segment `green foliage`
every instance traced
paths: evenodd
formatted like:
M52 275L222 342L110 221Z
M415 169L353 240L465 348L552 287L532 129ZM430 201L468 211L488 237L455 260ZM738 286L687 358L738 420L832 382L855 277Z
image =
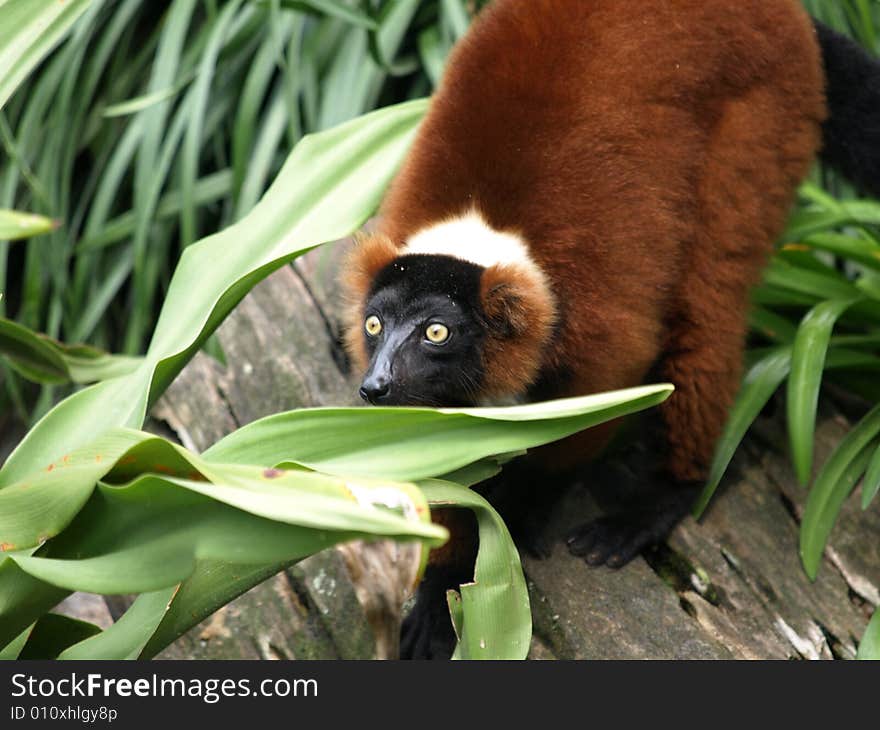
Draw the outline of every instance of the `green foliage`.
M306 133L329 129L387 103L427 95L439 79L450 47L465 32L476 3L453 0L231 0L224 3L111 1L5 0L0 15L0 255L0 413L12 407L37 424L0 470L0 540L18 551L0 567L0 656L151 657L194 623L300 555L292 545L318 549L317 527L275 519L316 497L305 484L322 479L323 521L361 509L333 490L334 473L418 481L431 503L474 509L481 531L476 583L450 599L462 658L524 656L530 634L527 596L516 550L497 514L465 487L493 473L504 455L656 402L668 393L665 389L608 396L611 400L573 403L569 412L542 409L494 413L317 411L277 416L242 430L199 458L121 427L140 428L146 410L253 284L309 248L348 233L370 215L405 149L425 104L398 107L303 141L285 163L287 153ZM704 509L746 431L786 378L788 426L795 472L805 485L811 480L816 409L822 383L832 382L874 403L880 401L880 203L864 199L834 172L819 170L807 186L755 298L750 364L698 509ZM808 573L815 573L839 508L863 475L863 507L880 491L880 428L874 408L840 445L814 478L802 526L801 551ZM142 594L126 615L106 632L48 612L74 586L119 590L101 562L108 561ZM867 0L803 0L809 12L880 53L880 6ZM234 563L214 538L224 521L271 536L257 562ZM121 482L121 466L108 454L164 454L190 472L157 473L144 461ZM204 528L186 537L157 512L176 503L192 505ZM169 547L164 561L129 571L135 536ZM279 495L246 466L291 466ZM94 521L101 510L117 511L121 524L134 524L131 535L114 535ZM276 451L266 444L309 429L306 452ZM860 656L876 655L876 616L860 648ZM347 432L374 433L370 451L356 450ZM416 523L396 523L407 536L433 540ZM161 495L152 512L140 512L146 488ZM78 382L94 384L51 407ZM337 523L331 530L330 543L351 534ZM420 427L438 434L427 450ZM73 478L69 489L57 489L60 473ZM420 503L411 488L386 485ZM453 457L424 461L427 452ZM83 525L97 533L90 544Z
M8 210L0 210L0 240L20 240L50 232L57 226L56 222L45 217Z
M864 660L880 660L880 609L876 610L861 642L858 650L857 659Z
M117 427L139 427L149 406L244 294L270 272L321 242L338 238L356 227L375 209L426 105L418 101L369 115L300 142L260 203L240 222L187 248L173 274L148 351L129 371L74 394L50 411L29 433L0 470L0 534L9 557L0 564L0 643L9 644L8 652L47 652L53 656L150 656L222 604L290 563L341 540L374 536L435 540L443 534L437 528L377 510L373 504L400 505L405 497L416 516L427 517L422 492L387 480L449 477L431 484L444 501L478 510L483 541L478 562L482 583L463 592L461 656L523 657L530 637L527 592L515 548L499 518L465 486L495 472L498 459L662 401L672 388L665 386L514 409L448 410L325 409L278 415L247 426L216 445L201 458L154 437ZM129 613L104 634L82 637L68 621L48 617L47 611L70 590L141 594ZM48 376L62 377L65 349L8 323L3 351ZM31 640L44 635L56 637L52 642ZM378 483L361 481L372 474Z
M84 0L62 4L48 0L8 0L2 7L3 19L34 18L33 22L3 22L0 44L13 50L0 55L0 104L20 84L0 116L0 208L29 210L61 224L16 251L3 241L4 217L0 218L0 311L29 329L67 343L85 342L104 351L143 354L180 252L207 231L224 229L248 213L280 170L287 153L305 134L330 128L390 102L428 95L450 47L470 19L463 0L385 0L371 3L239 1L216 4L185 0L145 3L135 0ZM27 403L32 423L58 399L58 385L35 391L5 367L0 372L0 412L11 403ZM68 36L29 78L25 77L79 15Z

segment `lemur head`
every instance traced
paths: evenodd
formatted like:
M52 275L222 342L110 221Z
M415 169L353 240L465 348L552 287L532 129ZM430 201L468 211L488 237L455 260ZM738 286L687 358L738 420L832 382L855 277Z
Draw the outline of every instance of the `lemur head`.
M544 348L552 334L555 310L548 280L529 255L527 247L517 236L492 230L476 213L423 230L400 245L380 234L362 237L346 263L344 285L350 297L346 327L346 346L355 365L364 375L360 389L360 396L374 405L464 406L522 394L538 376Z

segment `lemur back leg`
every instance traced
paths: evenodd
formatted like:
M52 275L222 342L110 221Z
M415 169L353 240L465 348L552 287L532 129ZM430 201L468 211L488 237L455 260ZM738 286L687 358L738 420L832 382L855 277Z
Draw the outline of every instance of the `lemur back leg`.
M759 280L761 271L784 224L799 180L806 175L819 132L814 118L802 112L792 112L781 91L770 85L756 88L727 103L707 149L706 168L696 194L699 203L694 221L694 236L683 252L686 266L671 312L670 329L663 348L659 374L676 385L676 392L661 406L666 458L657 484L663 492L654 503L642 505L625 514L608 516L574 531L567 540L571 550L592 565L622 566L649 545L663 539L687 512L704 479L740 383L749 289Z

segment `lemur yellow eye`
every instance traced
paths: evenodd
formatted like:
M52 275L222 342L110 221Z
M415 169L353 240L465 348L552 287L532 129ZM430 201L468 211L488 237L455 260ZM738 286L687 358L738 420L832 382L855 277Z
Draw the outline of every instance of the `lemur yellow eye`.
M370 336L375 337L381 333L382 329L382 323L378 316L374 315L368 317L365 323L365 327L366 331Z
M429 341L435 344L441 344L449 338L449 330L445 325L437 323L429 325L426 331L426 336Z

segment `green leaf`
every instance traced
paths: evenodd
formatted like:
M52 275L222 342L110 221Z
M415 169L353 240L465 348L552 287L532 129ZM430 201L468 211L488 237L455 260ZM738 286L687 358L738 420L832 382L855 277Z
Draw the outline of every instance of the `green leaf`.
M441 5L444 16L448 19L456 39L462 37L467 30L470 23L470 18L463 0L441 0Z
M86 640L100 633L100 628L90 623L63 615L48 613L40 618L32 629L28 638L18 657L22 660L44 660L57 658L59 654L73 644Z
M860 643L857 655L857 659L862 660L880 660L880 609L876 609L874 614L864 634Z
M793 342L797 333L797 327L785 317L762 307L753 307L749 314L749 323L751 328L770 340L782 344L789 344Z
M377 22L367 14L339 0L280 0L281 7L335 17L362 28L374 31L377 27Z
M862 486L862 505L863 509L867 509L880 490L880 447L878 447L869 463Z
M812 467L815 424L819 395L828 347L833 327L840 316L858 300L851 299L840 301L828 301L815 306L802 320L793 345L791 369L787 392L787 408L788 428L793 461L799 481L805 486L809 481Z
M435 476L447 473L463 461L438 452L440 458L429 458L424 444L439 439L472 462L453 476L469 482L491 476L507 455L664 400L672 386L651 386L603 395L501 409L447 409L438 413L421 409L393 409L395 418L380 409L318 409L279 415L247 427L254 441L229 438L202 459L157 437L124 430L110 433L100 444L78 450L40 474L38 483L19 483L0 490L0 535L8 536L8 549L38 545L46 536L59 535L32 556L15 552L13 560L31 575L56 586L93 592L143 592L184 581L184 588L207 581L212 593L181 589L166 618L156 617L165 640L173 640L173 632L250 587L242 571L260 578L327 544L309 539L300 550L292 550L297 533L281 532L278 520L323 531L338 529L340 538L362 533L439 537L434 527L417 528L393 516L351 504L352 496L365 498L374 492L388 503L387 480L375 486L363 478L373 472ZM337 469L344 479L296 470L282 474L262 467L297 458ZM6 641L40 615L21 608L14 592L9 603ZM356 468L366 446L362 434L375 434L382 427L370 464ZM263 466L253 467L216 463L233 454ZM213 581L196 573L205 564L221 579ZM143 650L148 654L163 647L157 638ZM405 443L397 448L383 442L400 437ZM341 429L345 415L356 421ZM0 579L0 595L9 590ZM106 482L93 492L97 480ZM430 425L419 433L419 423Z
M651 407L665 400L673 390L672 385L654 385L602 394L505 408L442 409L402 408L329 408L307 409L273 415L246 425L205 451L204 458L211 461L268 465L294 462L329 473L410 481L443 475L487 457L539 446L613 419ZM344 433L357 433L357 438L341 438Z
M808 236L804 243L810 247L852 260L874 269L880 269L880 248L875 241L867 238L841 234L829 233Z
M126 116L134 114L176 96L193 78L195 74L190 74L172 86L107 106L103 112L103 116L107 118Z
M832 212L826 211L803 210L796 213L792 216L782 237L782 242L799 242L804 238L825 231L838 228L852 222L852 218L849 213L841 211Z
M272 187L250 214L235 225L186 249L171 282L145 362L136 371L81 391L59 403L26 436L0 470L0 487L11 484L116 426L140 427L150 403L154 402L224 318L255 284L300 254L325 241L338 240L356 228L375 210L411 139L426 104L421 100L380 111L319 135L305 138L294 150Z
M0 661L9 661L18 659L21 652L33 628L34 627L30 626L12 641L0 650Z
M316 529L358 532L368 530L371 534L393 536L402 532L412 537L415 532L429 539L443 536L435 527L413 528L399 518L363 508L363 500L369 500L372 490L388 487L395 493L408 494L417 505L420 493L410 485L394 485L386 478L378 481L344 479L300 470L286 472L232 464L211 463L166 440L145 433L120 429L110 432L90 446L77 450L25 481L0 490L0 537L4 551L18 551L38 546L66 528L92 495L99 480L130 483L123 487L101 487L111 505L128 493L126 506L144 498L152 509L160 506L159 499L147 500L150 488L168 493L170 502L204 504L200 495L264 518ZM56 585L94 592L102 592L93 586L87 588L54 581ZM138 592L152 588L129 587L115 592ZM12 556L21 565L36 558Z
M51 232L58 227L58 222L42 216L10 210L0 210L0 241L20 240Z
M136 659L155 632L159 623L163 618L174 595L178 589L177 585L154 592L141 594L120 619L107 629L100 633L70 646L58 655L57 659L68 660L125 660Z
M745 377L737 398L732 408L725 428L717 444L707 483L692 511L696 517L700 517L708 504L745 434L760 412L788 375L791 367L791 347L776 348L751 367Z
M47 340L24 327L4 318L0 318L0 354L8 359L13 367L28 378L37 382L62 383L69 381L69 372L60 354Z
M431 505L447 507L451 506L473 509L477 518L479 533L479 548L473 582L460 587L461 604L454 613L459 640L454 656L460 659L525 659L529 649L532 626L528 592L518 552L504 523L488 502L475 492L452 483L430 480L421 485Z
M231 565L222 561L198 560L192 574L180 586L162 617L158 627L143 649L139 658L152 658L180 636L235 598L289 566L289 562L274 563L259 565Z
M7 645L11 642L18 641L22 632L26 630L67 596L69 592L38 580L23 571L9 558L0 558L0 646Z
M9 97L30 72L55 46L65 36L72 25L90 4L90 0L69 0L62 2L55 0L4 0L0 5L4 20L0 26L0 109L4 106Z
M816 577L824 549L837 516L844 502L867 467L870 458L878 446L870 443L880 434L880 406L877 406L846 435L828 459L817 476L809 495L802 519L800 534L800 554L807 573L812 580Z
M792 291L817 297L823 300L844 300L860 298L861 292L851 283L841 279L833 273L824 274L787 263L778 257L774 257L765 271L764 279L767 284L775 285Z
M7 358L14 369L26 378L35 382L53 384L94 382L124 375L134 371L141 362L140 358L111 355L85 345L65 345L28 329L0 316L0 356Z

